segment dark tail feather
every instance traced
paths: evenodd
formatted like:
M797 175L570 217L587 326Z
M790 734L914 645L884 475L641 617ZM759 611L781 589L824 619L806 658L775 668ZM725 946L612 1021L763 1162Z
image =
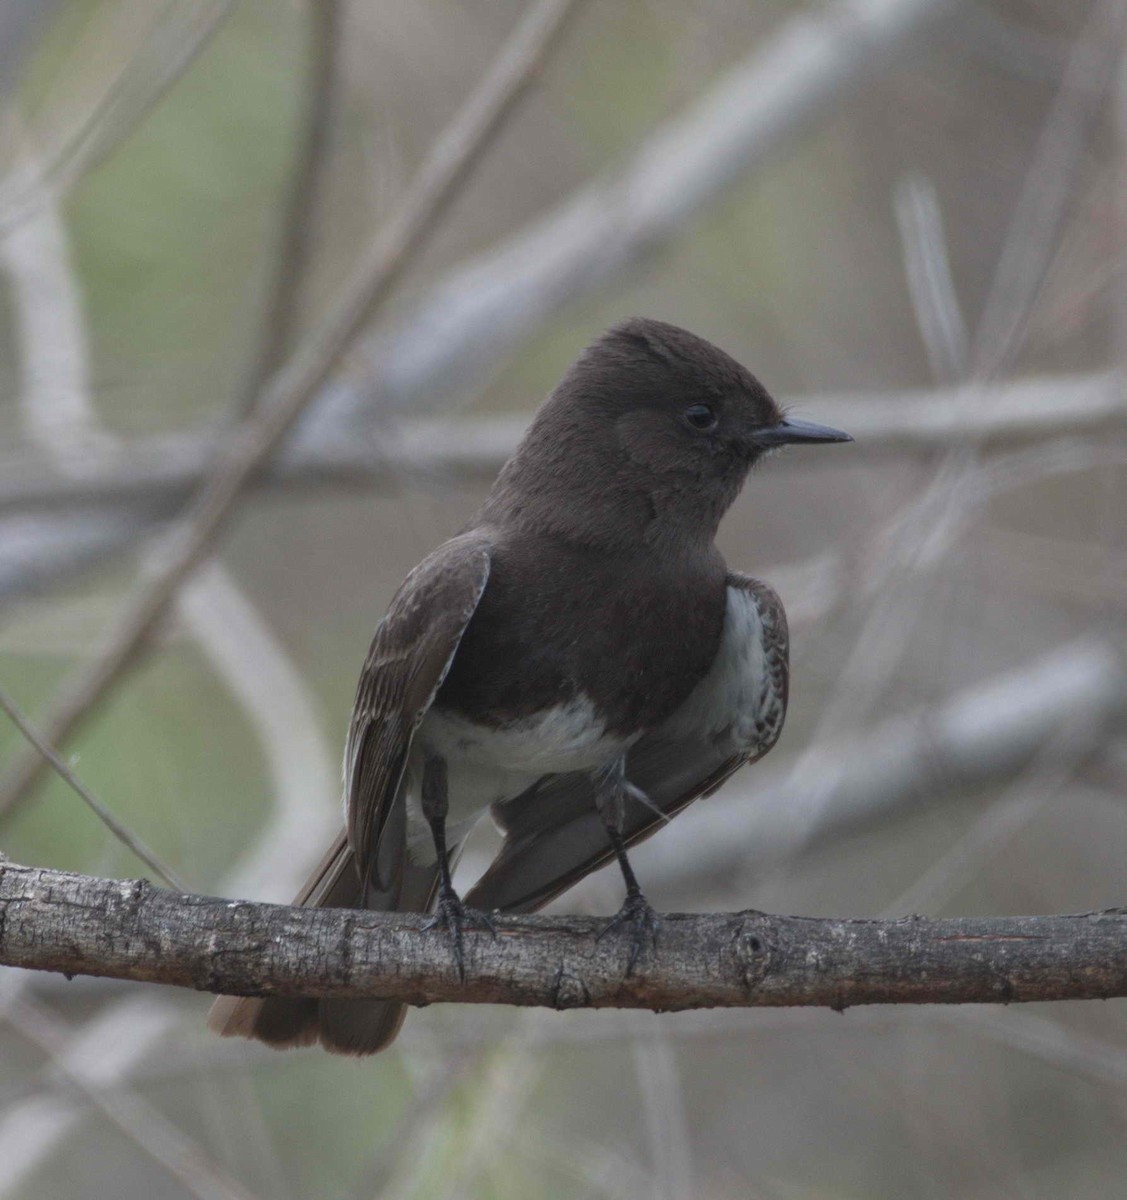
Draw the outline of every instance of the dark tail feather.
M208 1014L208 1027L222 1036L239 1036L262 1041L278 1049L312 1045L319 1042L330 1052L360 1056L376 1053L394 1040L406 1016L406 1006L396 1001L282 997L260 998L218 997ZM373 911L430 911L437 886L437 868L403 865L401 884L394 894L371 889L365 897L351 851L342 832L293 903L304 906L366 908Z

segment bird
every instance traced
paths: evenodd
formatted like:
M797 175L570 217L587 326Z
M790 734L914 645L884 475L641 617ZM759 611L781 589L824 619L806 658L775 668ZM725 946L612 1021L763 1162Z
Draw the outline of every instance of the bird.
M580 355L542 405L475 516L407 575L378 627L359 678L344 755L345 827L294 901L296 905L430 913L427 928L444 928L464 979L464 937L492 930L491 912L530 913L596 869L617 859L626 901L600 934L623 936L627 974L658 935L658 921L634 874L627 851L774 746L782 729L789 695L788 633L784 607L768 583L729 570L715 542L718 526L755 465L783 445L852 442L848 433L786 415L757 378L723 350L685 329L651 318L632 318L608 330ZM257 1039L278 1048L317 1044L335 1053L363 1056L392 1043L406 1014L404 1003L383 998L219 997L208 1021L218 1034ZM489 812L504 838L496 857L463 899L453 887L452 871L469 832Z

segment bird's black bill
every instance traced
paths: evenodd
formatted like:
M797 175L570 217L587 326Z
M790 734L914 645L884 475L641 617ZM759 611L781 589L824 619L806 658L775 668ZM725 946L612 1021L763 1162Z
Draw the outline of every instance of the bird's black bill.
M753 439L756 444L766 446L805 443L809 444L851 442L855 440L849 434L831 427L792 418L787 418L773 426L757 429L754 434Z

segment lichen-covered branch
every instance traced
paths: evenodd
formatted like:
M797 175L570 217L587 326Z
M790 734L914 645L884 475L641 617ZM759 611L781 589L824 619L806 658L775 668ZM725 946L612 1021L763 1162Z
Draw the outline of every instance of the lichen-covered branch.
M556 1007L632 1007L664 1011L708 1007L996 1002L1127 997L1127 908L1064 916L875 920L786 917L755 912L665 915L656 942L627 976L628 945L617 932L599 939L600 918L542 916L498 917L496 938L485 932L468 937L466 981L460 980L444 930L421 931L421 915L307 909L161 892L145 881L114 881L0 862L0 965L179 985L211 992L250 995L390 996L415 1004L446 1001Z

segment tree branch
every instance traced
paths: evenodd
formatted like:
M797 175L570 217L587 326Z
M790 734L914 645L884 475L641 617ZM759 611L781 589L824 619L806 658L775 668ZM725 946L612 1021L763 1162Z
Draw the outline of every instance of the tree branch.
M449 1001L563 1008L641 1008L662 1011L710 1007L845 1006L876 1003L999 1003L1127 996L1127 908L1064 916L873 920L784 917L755 912L665 916L654 949L644 953L633 975L625 975L626 948L620 936L599 939L600 918L539 916L497 917L498 935L468 938L466 981L461 981L443 931L421 932L423 915L308 909L176 894L140 881L116 881L0 862L0 965L155 982L236 995L389 996L414 1004Z
M759 765L753 781L740 774L724 792L691 809L676 839L654 838L641 849L648 885L692 878L715 881L736 873L753 874L791 862L801 851L915 814L973 790L988 787L1054 760L1052 746L1065 718L1076 723L1093 746L1107 742L1127 717L1127 671L1116 649L1107 643L1077 641L1012 671L999 674L935 703L884 721L866 731L820 745L806 760L802 774Z
M1071 376L1040 376L983 388L953 387L886 393L785 396L786 404L806 416L839 424L857 438L853 455L927 454L964 442L988 443L994 448L1022 445L1060 435L1091 436L1127 429L1127 400L1123 376L1113 372ZM407 470L448 479L490 480L513 452L528 423L528 416L496 416L411 422L383 432L379 442L325 421L314 435L283 451L253 481L255 485L301 489L344 486L399 489ZM218 438L213 434L160 435L120 448L105 447L90 451L64 475L25 451L0 458L0 513L60 512L72 517L99 505L126 505L143 513L166 512L201 482L214 458ZM808 465L808 459L783 459L794 465Z
M537 76L538 70L580 0L538 0L506 41L493 64L431 150L389 221L358 257L358 265L330 314L264 388L260 405L234 429L183 518L158 551L164 557L160 571L132 591L98 658L68 681L41 726L48 741L61 746L136 661L174 596L209 552L236 509L247 484L276 451L301 414L353 346L362 329L391 292ZM18 757L0 786L0 814L6 813L27 794L43 772L42 760L32 752Z
M300 326L301 304L311 266L313 245L329 175L331 131L337 103L341 9L340 0L309 0L305 6L309 82L288 191L285 200L260 342L247 377L238 410L243 414L252 412L260 401L263 387L274 373L284 365L285 356Z
M802 13L737 65L683 111L657 129L624 163L599 177L492 249L442 276L405 318L365 343L363 380L339 379L324 387L291 437L285 459L355 457L354 448L370 437L373 410L435 409L470 396L513 350L566 306L600 290L658 252L709 205L827 113L837 111L857 89L895 68L945 13L961 7L952 0L852 0L821 14ZM81 533L39 525L45 549L6 564L0 556L0 595L16 595L94 563L148 530L109 510ZM171 481L173 499L179 503L204 472L197 457L188 467L190 478ZM386 478L386 453L367 453L380 461L353 476ZM27 542L27 529L10 530L10 520L0 531L0 548L17 536ZM6 462L0 475L8 480L15 466ZM142 505L156 501L133 492Z

